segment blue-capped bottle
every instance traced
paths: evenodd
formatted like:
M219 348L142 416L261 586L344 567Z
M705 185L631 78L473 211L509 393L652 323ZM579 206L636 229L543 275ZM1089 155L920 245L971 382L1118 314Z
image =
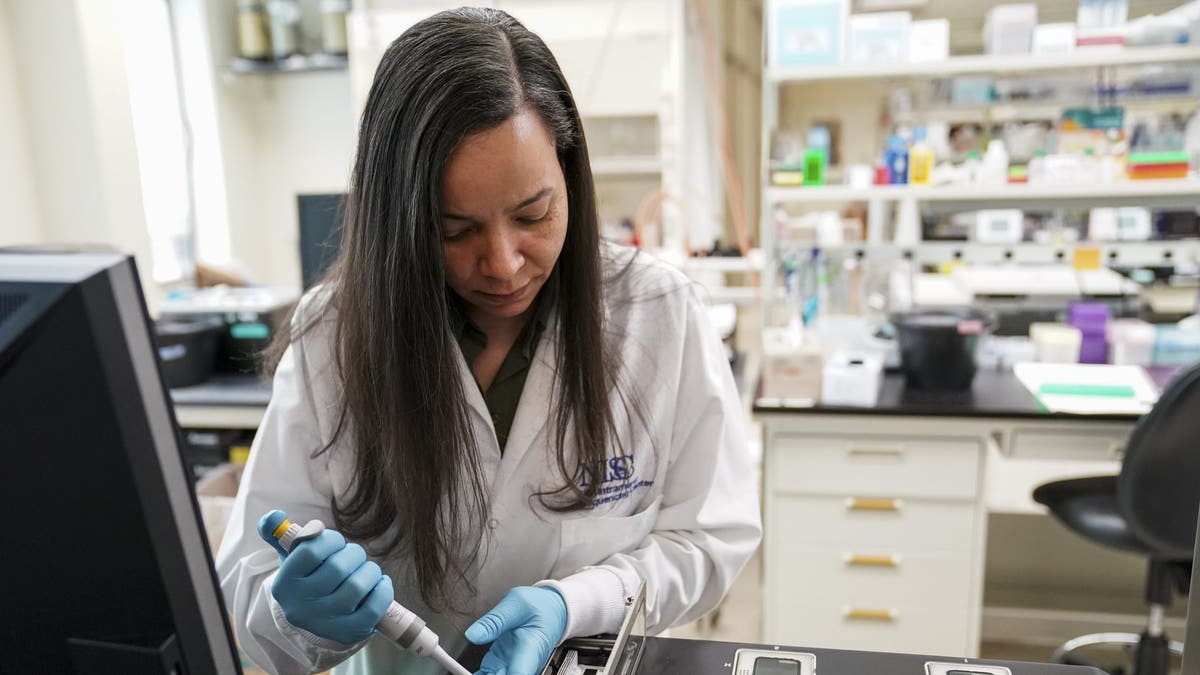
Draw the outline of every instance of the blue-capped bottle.
M903 139L898 135L892 135L889 139L888 146L885 156L885 161L889 169L891 184L904 184L908 183L909 165L909 151Z

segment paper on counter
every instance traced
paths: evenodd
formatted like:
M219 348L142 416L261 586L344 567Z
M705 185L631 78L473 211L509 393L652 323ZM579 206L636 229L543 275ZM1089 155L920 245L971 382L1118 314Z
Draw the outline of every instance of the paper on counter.
M1091 364L1020 363L1013 367L1016 376L1045 409L1051 412L1078 414L1132 414L1139 415L1147 413L1158 399L1159 392L1149 377L1141 367Z

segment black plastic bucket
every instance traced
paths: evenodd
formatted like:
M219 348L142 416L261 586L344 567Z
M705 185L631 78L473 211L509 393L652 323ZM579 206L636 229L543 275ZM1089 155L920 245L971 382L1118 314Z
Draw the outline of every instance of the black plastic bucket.
M976 355L980 339L995 328L995 318L993 314L973 308L928 308L896 313L891 318L898 337L902 368L909 386L921 389L940 391L960 391L969 389L977 370Z

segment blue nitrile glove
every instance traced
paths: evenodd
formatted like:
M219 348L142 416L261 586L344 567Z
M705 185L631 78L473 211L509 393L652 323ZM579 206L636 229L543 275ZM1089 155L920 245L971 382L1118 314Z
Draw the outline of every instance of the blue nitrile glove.
M471 642L478 645L491 642L492 646L482 661L479 673L486 675L538 675L564 634L567 624L567 608L564 600L558 592L550 588L538 587L518 587L510 590L496 606L467 629L464 636Z
M367 560L365 550L357 544L346 542L340 533L327 529L316 537L296 543L290 552L284 551L272 534L287 515L277 510L264 515L258 524L259 535L279 552L282 561L270 591L291 624L316 635L345 644L354 644L369 637L395 597L392 583L375 562Z

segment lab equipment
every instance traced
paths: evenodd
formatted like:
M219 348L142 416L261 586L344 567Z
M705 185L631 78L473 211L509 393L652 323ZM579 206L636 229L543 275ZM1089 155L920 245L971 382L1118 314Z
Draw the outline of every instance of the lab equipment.
M813 340L806 341L796 327L767 327L763 329L764 364L762 378L762 397L784 401L804 401L814 405L819 396L822 367L822 356L820 348Z
M1037 361L1047 363L1078 363L1082 338L1082 333L1077 327L1049 322L1038 322L1030 325L1029 329L1030 337L1034 344Z
M878 352L855 352L839 350L826 359L821 380L821 404L828 406L840 406L873 407L877 402L883 379L883 355Z
M154 329L155 341L164 380L169 388L184 387L199 384L207 380L212 373L215 365L217 349L224 324L220 319L210 317L196 321L160 321L155 323Z
M976 213L975 225L972 238L975 242L994 244L1017 243L1023 240L1024 232L1024 213L1019 209L998 209L994 210L981 210Z
M9 619L0 634L3 672L42 673L110 672L159 674L234 675L240 671L185 461L155 355L151 330L132 257L110 253L12 253L0 253L0 403L6 460L0 509L9 514L5 534L17 549L0 556L0 575L8 580L0 601Z
M911 20L910 12L897 11L895 12L879 12L851 15L849 24L850 46L848 61L852 63L883 63L892 64L905 62L908 54L909 27Z
M929 184L935 161L933 149L926 139L926 129L918 126L913 132L913 143L909 150L909 183L917 185L925 185Z
M299 53L299 25L301 14L298 0L267 0L267 9L269 20L271 49L272 57L276 60L283 60Z
M1033 54L1052 55L1066 54L1074 51L1076 39L1076 25L1072 23L1052 23L1048 24L1040 24L1035 27L1033 42Z
M1157 331L1153 361L1153 365L1177 365L1186 366L1200 362L1200 331L1191 330L1179 325L1162 325L1157 327Z
M976 184L991 187L998 187L1007 184L1008 176L1009 156L1003 140L993 139L989 141L976 175Z
M820 148L810 148L805 151L804 158L802 184L806 186L821 186L825 184L825 169L827 162L827 156L826 151Z
M238 3L237 16L237 39L238 53L241 58L261 61L271 59L271 49L269 21L265 0L243 0Z
M333 55L346 55L348 50L347 28L346 24L347 14L350 10L350 0L321 0L320 4L321 20L321 35L322 53Z
M902 369L909 386L921 389L944 391L962 391L970 388L977 370L976 355L980 339L994 329L996 321L994 315L974 308L928 308L898 312L892 316L892 322L896 329L900 347Z
M771 0L769 7L769 62L772 67L800 66L822 64L835 64L842 61L845 53L845 33L849 20L850 0Z
M1034 33L1037 23L1037 5L1032 3L996 5L987 12L983 29L983 38L985 53L993 55L1027 54L1032 51Z
M1156 334L1156 328L1151 324L1139 319L1116 319L1108 323L1107 336L1109 347L1109 362L1115 365L1148 365L1152 363Z
M252 373L258 370L260 356L272 339L277 328L298 296L293 289L268 287L235 287L217 286L203 289L184 289L170 292L162 305L161 316L164 320L198 321L213 318L221 319L225 325L220 338L214 371L229 373Z
M344 212L342 205L347 193L328 193L324 194L302 194L297 196L297 209L299 229L299 248L302 284L305 291L316 285L329 269L339 253L341 247Z
M1188 177L1190 158L1187 152L1177 151L1160 152L1130 153L1126 159L1126 169L1128 177L1133 180L1180 179Z
M567 627L567 610L564 599L551 587L527 586L511 589L497 605L465 631L465 637L476 645L492 643L481 664L485 672L540 673L551 656L554 648L562 639Z
M913 21L909 24L908 41L908 61L912 63L940 61L949 58L949 39L950 27L949 20L944 18Z
M1081 338L1079 356L1079 363L1103 364L1108 362L1107 327L1111 313L1108 305L1098 302L1072 302L1068 307L1068 324L1079 329Z
M1122 207L1116 209L1116 232L1118 240L1127 241L1145 241L1151 238L1152 230L1150 210L1144 207Z
M320 625L309 625L306 630L348 644L354 644L370 636L372 620L365 626L356 625L363 615L381 616L374 628L382 635L418 656L432 658L455 675L472 675L469 671L447 654L440 645L438 637L417 615L393 600L391 581L384 576L379 585L369 584L371 589L360 607L347 614L340 614L312 602L313 589L296 588L307 595L306 600L319 614L313 617ZM350 547L338 533L326 530L322 521L312 520L303 526L291 522L283 512L276 510L264 515L259 524L260 535L286 558L275 580L286 577L285 567L290 556L299 545L308 542L322 546L314 565L308 565L301 571L305 581L318 580L340 591L345 581L360 572L337 579L316 578L322 574L323 563ZM391 602L376 608L377 596ZM286 602L277 595L277 599L286 609ZM360 571L367 566L353 566ZM354 608L359 603L352 603L349 607ZM378 575L377 565L373 571ZM288 619L294 621L290 612Z
M909 151L902 137L893 134L889 139L887 149L885 153L885 163L889 170L889 179L891 184L906 184L908 180Z
M619 631L614 634L567 640L555 650L546 672L561 675L572 673L563 667L575 665L588 675L657 675L667 673L686 673L690 675L817 675L853 675L861 673L889 673L893 675L1103 675L1098 669L1091 667L970 659L804 647L650 637L645 635L645 586L626 599L626 614Z

